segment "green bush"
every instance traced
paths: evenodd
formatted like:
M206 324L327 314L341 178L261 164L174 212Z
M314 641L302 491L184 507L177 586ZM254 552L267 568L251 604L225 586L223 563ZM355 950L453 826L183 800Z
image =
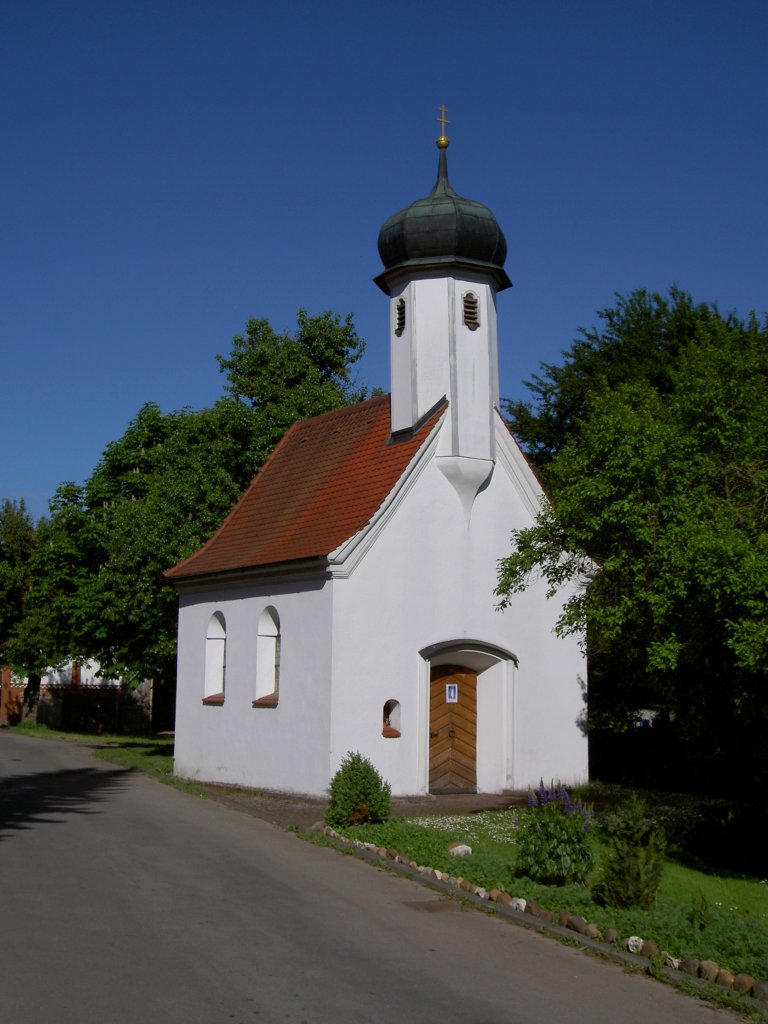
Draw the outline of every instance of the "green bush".
M518 841L517 874L526 876L535 882L557 886L584 882L593 866L594 860L583 817L577 814L566 815L558 803L548 803L530 812L522 818Z
M333 827L339 828L366 823L374 823L386 821L390 811L390 786L382 778L371 762L360 754L355 752L350 752L343 758L339 769L332 779L329 790L330 800L325 816L326 823Z
M619 807L616 812L606 816L601 825L601 836L606 848L600 877L592 892L598 902L617 908L639 907L648 910L654 906L660 887L664 862L665 840L663 830L649 817L646 805L636 797Z

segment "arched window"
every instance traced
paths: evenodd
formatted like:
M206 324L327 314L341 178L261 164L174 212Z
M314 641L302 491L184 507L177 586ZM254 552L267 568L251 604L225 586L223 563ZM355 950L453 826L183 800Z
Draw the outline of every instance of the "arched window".
M406 323L406 306L405 299L401 298L397 300L395 311L395 333L398 337L402 335L405 329Z
M400 725L400 704L398 700L391 699L386 701L383 707L383 720L382 735L386 738L398 738L401 736Z
M219 612L214 612L209 621L206 638L204 692L203 703L207 705L222 705L224 701L226 666L226 626L224 616Z
M477 295L473 292L466 292L463 297L463 323L471 330L476 330L479 326L479 307Z
M280 623L277 611L272 607L266 607L260 616L258 626L256 661L256 689L253 707L276 707L278 702L280 671L281 649Z

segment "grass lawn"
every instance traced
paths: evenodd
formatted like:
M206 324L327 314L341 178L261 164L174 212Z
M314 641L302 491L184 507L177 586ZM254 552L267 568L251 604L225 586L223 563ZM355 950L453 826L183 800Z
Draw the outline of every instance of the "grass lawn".
M50 729L47 727L25 722L13 728L17 733L44 738L59 739L91 746L95 757L126 768L134 768L169 780L173 778L173 759L174 741L172 736L160 736L142 737L106 734L91 734L63 732Z
M593 900L590 886L598 875L601 850L596 828L590 833L598 866L584 885L549 886L538 884L516 874L516 831L522 815L541 813L535 810L515 809L441 818L393 819L383 825L367 825L341 830L345 835L397 851L418 863L465 878L489 890L495 887L514 896L537 900L543 906L555 911L566 909L596 923L603 930L613 926L623 938L635 934L654 941L674 956L713 960L733 973L747 973L758 979L768 980L768 883L761 879L725 876L693 869L670 859L666 861L659 896L652 910L620 909L599 905ZM472 855L455 859L446 850L451 841L463 841L472 847Z
M667 861L660 891L660 896L691 907L703 898L712 911L735 915L745 919L768 923L768 882L764 880L713 875L689 868L671 861Z

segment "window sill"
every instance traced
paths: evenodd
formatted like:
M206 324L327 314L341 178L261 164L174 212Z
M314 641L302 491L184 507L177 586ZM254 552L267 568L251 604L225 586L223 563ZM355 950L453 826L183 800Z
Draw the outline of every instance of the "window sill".
M384 726L382 730L382 736L386 738L400 738L401 734L399 730L391 726Z
M257 699L252 702L252 708L276 708L278 705L278 693L273 693Z
M224 692L214 694L204 697L202 701L203 705L208 706L222 706L224 703Z

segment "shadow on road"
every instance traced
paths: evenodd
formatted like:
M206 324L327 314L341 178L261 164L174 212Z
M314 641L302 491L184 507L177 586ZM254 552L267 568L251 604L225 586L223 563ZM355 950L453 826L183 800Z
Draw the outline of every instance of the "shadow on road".
M21 774L5 778L0 783L0 841L7 839L12 831L29 828L38 823L64 823L67 815L97 813L96 805L125 783L130 772L124 769L106 770L84 768L34 774Z

